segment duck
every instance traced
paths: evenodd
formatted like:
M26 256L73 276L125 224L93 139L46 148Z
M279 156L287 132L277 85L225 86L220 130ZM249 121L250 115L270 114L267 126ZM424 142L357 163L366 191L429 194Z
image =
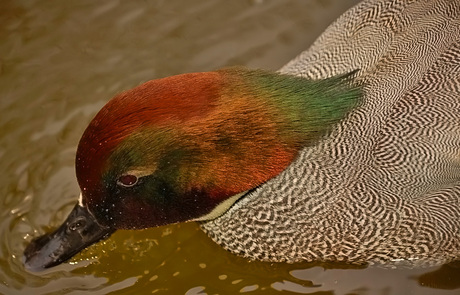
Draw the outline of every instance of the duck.
M81 192L79 200L62 225L53 232L32 240L24 252L24 264L27 270L38 271L63 263L90 245L107 238L118 229L141 229L182 222L198 222L209 237L228 251L251 260L291 263L305 261L414 266L431 266L458 260L460 255L460 42L460 2L449 0L425 1L387 0L365 0L349 10L328 27L312 46L276 72L232 67L209 72L189 73L149 81L115 96L97 114L84 132L77 148L75 166Z

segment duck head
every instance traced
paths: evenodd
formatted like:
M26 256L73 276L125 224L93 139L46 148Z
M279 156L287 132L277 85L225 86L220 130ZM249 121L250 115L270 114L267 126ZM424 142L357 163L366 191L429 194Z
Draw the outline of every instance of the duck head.
M81 138L76 155L76 173L81 192L81 198L63 225L54 232L32 241L25 251L25 265L30 270L38 270L60 264L88 246L109 235L118 229L140 229L187 221L213 219L225 212L238 198L280 173L295 159L300 149L313 143L321 137L355 105L360 93L357 87L351 85L347 75L316 81L281 74L242 68L232 68L204 73L191 73L150 81L116 96L104 106L91 122Z

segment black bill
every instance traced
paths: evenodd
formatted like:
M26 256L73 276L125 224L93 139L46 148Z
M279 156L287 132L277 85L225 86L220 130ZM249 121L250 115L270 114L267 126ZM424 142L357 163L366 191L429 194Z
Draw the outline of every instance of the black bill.
M28 245L24 252L25 266L29 271L38 271L61 264L85 248L94 243L111 235L116 230L110 227L103 226L97 222L93 215L84 207L77 204L73 209L63 224L55 231L35 239Z

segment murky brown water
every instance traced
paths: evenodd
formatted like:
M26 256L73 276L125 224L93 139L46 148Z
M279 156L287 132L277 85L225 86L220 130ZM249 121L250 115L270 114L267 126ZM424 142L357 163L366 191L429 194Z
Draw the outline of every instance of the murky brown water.
M357 1L353 0L305 1L256 1L7 1L0 2L0 169L0 293L5 294L187 294L277 294L284 290L288 294L460 294L460 268L443 267L439 269L395 270L374 268L348 269L344 266L323 266L311 264L290 265L249 262L228 253L215 244L193 223L140 231L119 231L108 240L93 246L67 263L43 273L27 273L20 260L27 242L61 223L76 201L78 192L73 165L77 143L86 125L104 103L116 93L151 79L185 72L212 70L223 66L239 64L269 69L277 69L307 47L332 20Z

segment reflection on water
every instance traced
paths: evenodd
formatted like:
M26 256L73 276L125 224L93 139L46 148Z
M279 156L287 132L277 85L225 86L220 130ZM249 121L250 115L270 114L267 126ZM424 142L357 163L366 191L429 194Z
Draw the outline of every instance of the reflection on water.
M302 294L458 294L460 273L459 267L444 266L439 269L398 270L305 264L292 265L250 262L226 252L216 245L193 223L177 225L141 231L119 231L108 240L91 247L68 263L39 274L27 273L21 264L22 253L28 241L60 224L73 206L78 194L73 165L76 146L85 127L97 111L114 94L150 79L186 72L212 70L223 66L239 64L276 70L309 45L328 23L357 1L328 0L290 1L200 1L90 1L68 2L1 1L0 10L0 152L2 175L0 183L0 294L106 294L110 292L122 294L269 294L284 290Z

